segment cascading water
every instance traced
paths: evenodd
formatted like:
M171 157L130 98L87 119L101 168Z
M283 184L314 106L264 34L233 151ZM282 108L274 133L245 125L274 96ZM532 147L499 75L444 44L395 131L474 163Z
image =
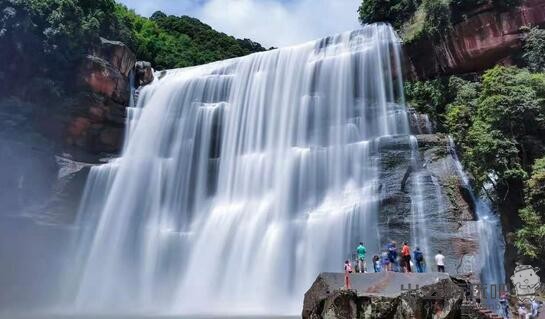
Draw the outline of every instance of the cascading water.
M126 139L122 157L91 170L80 209L77 247L78 263L71 267L69 295L75 295L76 312L126 312L213 313L294 314L299 312L304 293L319 272L342 270L342 264L360 240L370 248L378 248L395 233L381 233L379 225L379 204L383 191L381 181L381 147L400 136L415 159L417 143L411 138L404 103L399 40L389 25L367 25L362 29L290 48L275 50L197 67L168 71L140 92L137 105L128 108ZM419 187L425 177L417 171L411 193L414 229L395 234L427 249L430 235L421 228L434 220L421 203L427 195Z
M303 294L320 271L339 271L339 264L350 255L353 243L363 239L371 248L379 246L376 229L377 205L376 147L381 137L409 133L403 102L399 41L391 28L385 25L370 25L362 29L291 48L271 51L197 67L170 71L140 93L138 106L128 111L127 141L122 157L92 170L80 212L82 229L78 250L83 256L77 279L77 304L80 309L96 310L111 309L163 309L170 304L176 312L209 312L296 313L300 308Z
M504 255L505 247L499 218L491 209L489 204L479 197L475 196L468 177L463 168L462 164L458 158L454 142L449 136L449 144L450 152L455 161L457 171L464 184L470 191L471 198L475 206L475 211L478 218L477 223L477 231L479 235L479 258L478 263L481 283L487 286L485 300L492 306L497 306L500 290L505 283ZM494 287L495 291L491 291L490 287Z

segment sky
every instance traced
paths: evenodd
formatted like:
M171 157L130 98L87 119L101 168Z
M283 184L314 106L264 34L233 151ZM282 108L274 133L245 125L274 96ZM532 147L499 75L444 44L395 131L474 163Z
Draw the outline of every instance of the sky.
M345 31L357 29L359 25L357 18L357 9L361 0L118 0L141 15L148 16L159 9L167 14L178 15L186 15L195 17L219 31L240 38L248 38L257 42L266 47L282 47L301 43Z

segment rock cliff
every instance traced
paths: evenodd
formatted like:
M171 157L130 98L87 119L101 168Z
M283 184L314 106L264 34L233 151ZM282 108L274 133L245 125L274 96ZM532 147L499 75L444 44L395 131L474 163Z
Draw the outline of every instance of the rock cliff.
M414 231L424 231L433 241L421 244L427 259L431 259L437 250L447 251L448 271L455 273L473 272L476 277L479 267L475 264L468 265L471 269L462 269L463 260L474 260L479 248L479 239L473 201L470 194L470 190L465 187L456 167L456 161L447 136L440 134L420 134L413 137L399 136L381 140L379 147L381 165L380 176L380 201L379 228L384 237L381 241L395 240L400 242L409 238ZM418 130L412 132L417 134Z
M101 39L99 43L88 52L65 85L66 95L56 100L46 100L39 97L31 102L26 101L20 97L4 97L0 102L0 162L1 190L0 201L5 205L0 215L20 212L41 222L51 224L72 222L78 207L79 201L90 165L102 162L102 158L114 156L120 152L125 128L126 109L130 99L130 83L133 78L135 86L150 83L153 79L151 64L141 61L137 63L135 56L126 45L120 42Z
M76 146L71 152L77 154L88 153L92 154L111 153L117 153L120 149L123 137L126 112L125 108L128 106L130 98L130 86L136 62L136 57L125 44L101 38L100 42L83 61L77 76L81 89L78 98L74 100L71 109L72 118L67 126L66 143L71 146Z
M480 7L466 14L465 20L455 23L452 29L440 38L435 40L426 38L408 43L404 47L407 77L414 79L427 79L439 76L481 71L498 63L511 63L513 55L520 51L525 34L524 29L528 27L545 25L545 0L526 0L518 7L505 12L490 4Z

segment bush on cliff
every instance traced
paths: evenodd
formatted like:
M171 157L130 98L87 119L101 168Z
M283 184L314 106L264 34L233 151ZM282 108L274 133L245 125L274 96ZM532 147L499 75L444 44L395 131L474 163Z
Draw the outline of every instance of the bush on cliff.
M454 76L449 79L448 87L453 97L450 102L445 107L446 113L443 118L445 124L441 127L446 127L451 136L463 147L464 147L468 137L468 133L471 126L473 117L478 107L478 99L481 88L481 83L469 81Z
M545 247L543 243L545 240L545 157L537 159L532 167L532 175L526 183L525 192L525 198L526 206L519 211L523 224L522 228L516 233L516 246L524 255L529 257L534 260L543 262L545 259Z
M529 32L524 42L523 51L523 62L527 65L530 70L537 72L545 72L545 30L537 28L532 28Z
M428 114L432 120L438 123L442 122L438 117L442 114L447 103L447 94L444 93L449 89L447 87L448 83L445 83L445 79L436 79L428 81L420 81L406 82L404 88L406 100L410 107L412 107L419 112Z

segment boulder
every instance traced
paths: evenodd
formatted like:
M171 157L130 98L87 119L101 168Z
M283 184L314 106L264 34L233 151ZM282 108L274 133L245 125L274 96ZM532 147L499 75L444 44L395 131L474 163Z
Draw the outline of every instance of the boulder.
M151 63L146 61L138 61L135 65L136 78L135 79L136 86L142 86L146 85L150 83L154 80L153 69Z
M112 41L104 38L100 38L100 43L94 50L93 55L101 58L106 61L114 68L120 72L123 76L128 77L130 72L135 65L136 61L136 57L134 53L123 43L118 41Z
M116 102L124 105L128 104L130 95L129 80L122 72L100 57L92 55L88 55L82 65L80 73L80 77L88 86L93 92L109 98Z
M412 134L431 134L435 133L435 123L432 122L427 114L418 112L413 108L408 108L407 110L410 130Z
M460 22L455 24L451 30L437 39L424 38L408 43L404 47L407 77L414 79L427 79L439 76L482 71L496 64L501 63L509 64L512 56L521 50L522 41L525 36L524 27L545 25L545 0L524 0L520 6L505 12L493 5L482 6L467 14L467 18Z
M446 273L405 273L384 272L380 273L351 274L352 290L343 290L344 280L344 273L323 273L319 275L309 290L305 293L302 317L315 319L324 318L382 318L386 319L419 318L430 318L434 315L438 318L459 318L462 302L466 294L468 283L459 279L454 280Z

